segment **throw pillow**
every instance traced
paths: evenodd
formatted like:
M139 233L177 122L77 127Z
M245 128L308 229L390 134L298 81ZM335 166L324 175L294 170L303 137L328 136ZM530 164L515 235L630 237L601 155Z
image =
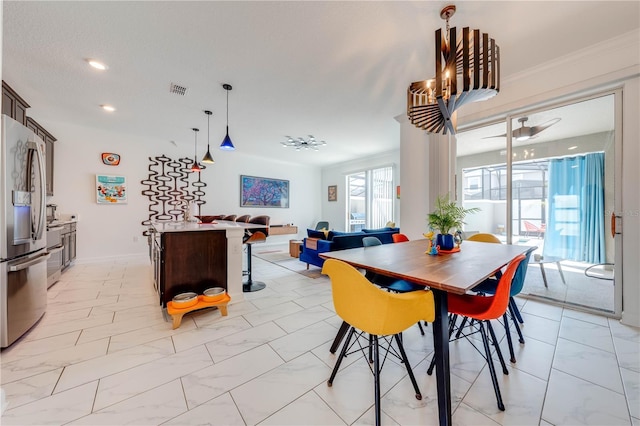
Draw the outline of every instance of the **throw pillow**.
M311 229L307 229L307 233L309 238L326 239L325 234L324 232L317 230Z

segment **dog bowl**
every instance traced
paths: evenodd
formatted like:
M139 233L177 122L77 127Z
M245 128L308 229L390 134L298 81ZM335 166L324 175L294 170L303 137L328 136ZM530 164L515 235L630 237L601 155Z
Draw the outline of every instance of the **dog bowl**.
M212 287L212 288L205 289L203 293L202 300L208 302L216 302L223 299L225 295L225 289L221 287Z
M201 223L213 223L216 217L217 216L209 215L196 215L198 216L194 216L199 219Z
M184 292L186 293L181 293L173 297L172 302L174 307L180 309L187 308L195 305L198 301L198 295L194 292Z

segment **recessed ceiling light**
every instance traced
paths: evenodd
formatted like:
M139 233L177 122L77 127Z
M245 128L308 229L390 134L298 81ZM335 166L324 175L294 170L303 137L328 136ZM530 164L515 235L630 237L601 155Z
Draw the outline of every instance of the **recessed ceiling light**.
M86 61L88 62L90 66L99 70L106 70L108 67L104 64L96 60L92 59L87 59Z
M573 150L579 147L577 146L572 146L567 148L569 149L567 150Z
M106 111L110 112L114 112L116 109L115 107L108 105L103 105L105 104L99 106Z

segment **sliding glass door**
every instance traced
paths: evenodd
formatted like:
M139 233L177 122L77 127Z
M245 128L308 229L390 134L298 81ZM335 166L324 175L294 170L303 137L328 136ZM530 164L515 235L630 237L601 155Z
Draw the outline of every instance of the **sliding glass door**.
M347 175L346 180L348 191L347 223L351 232L358 231L364 228L381 228L394 221L394 205L393 166L385 167L367 170Z
M616 164L622 164L616 157L616 94L611 93L543 110L536 110L511 116L511 137L507 137L506 124L501 123L461 132L458 136L457 174L461 176L458 193L464 207L480 207L482 211L469 220L465 229L468 233L487 232L497 235L503 242L537 247L531 257L523 294L576 307L619 315L621 311L621 287L614 284L616 264L621 258L609 226L611 213L616 211Z

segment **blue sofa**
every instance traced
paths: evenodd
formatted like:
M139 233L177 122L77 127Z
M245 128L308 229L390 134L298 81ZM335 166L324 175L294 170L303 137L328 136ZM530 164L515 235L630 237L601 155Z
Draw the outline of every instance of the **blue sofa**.
M307 269L310 264L320 267L322 267L325 260L319 256L320 253L348 249L352 248L363 247L362 238L368 236L372 236L376 237L384 244L393 243L393 234L399 233L399 228L383 228L379 229L362 229L361 231L348 233L335 231L331 231L326 232L307 229L308 237L304 239L300 255L299 260L307 264Z

